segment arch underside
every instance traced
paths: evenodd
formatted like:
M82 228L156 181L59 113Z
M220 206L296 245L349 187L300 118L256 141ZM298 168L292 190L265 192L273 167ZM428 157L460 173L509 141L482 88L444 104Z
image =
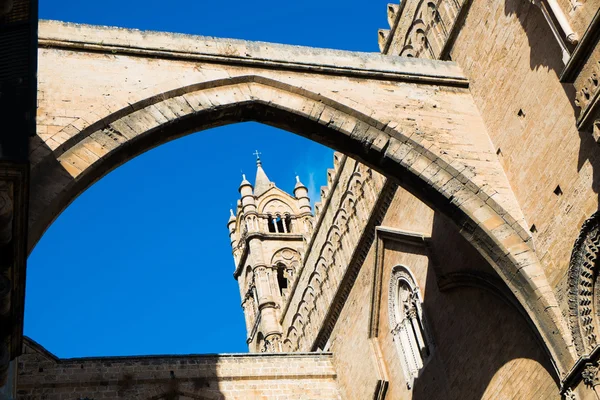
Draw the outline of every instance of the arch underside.
M459 227L462 234L489 262L521 304L539 331L559 372L564 373L573 362L570 335L560 314L557 303L536 255L529 245L530 237L523 227L524 220L500 166L493 153L484 127L466 90L451 85L380 81L305 73L230 67L225 77L220 71L217 79L206 79L212 75L204 70L201 77L179 78L136 92L136 86L121 88L118 81L98 92L94 103L82 101L86 91L97 91L98 87L88 88L85 75L73 77L71 94L50 94L51 83L56 77L43 67L44 58L50 63L71 54L77 69L85 62L114 56L94 54L84 57L79 53L60 50L42 52L40 59L40 87L42 91L40 127L51 118L60 118L62 104L57 101L62 95L79 114L71 118L63 116L54 135L40 134L32 139L29 244L30 250L54 219L84 190L111 170L149 149L187 134L236 122L256 121L293 132L349 155L399 183L433 208L445 214ZM127 57L114 58L113 63L129 62ZM88 79L92 86L103 80L97 77ZM124 98L118 98L119 91L131 89ZM143 63L153 62L139 57L134 62ZM332 82L326 90L323 86L324 82ZM214 65L215 70L226 67ZM101 92L112 96L100 96Z

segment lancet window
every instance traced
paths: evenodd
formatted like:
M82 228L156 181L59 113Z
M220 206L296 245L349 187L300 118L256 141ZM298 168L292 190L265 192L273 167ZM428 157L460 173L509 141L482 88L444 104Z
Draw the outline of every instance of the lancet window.
M277 215L276 220L276 228L278 233L285 233L284 222L284 221L280 215Z
M389 293L389 316L391 333L399 356L408 388L412 388L414 381L419 375L431 357L433 349L433 343L423 313L421 295L413 277L409 270L402 266L398 266L394 268L390 282Z
M273 216L269 214L267 217L268 221L268 229L270 233L275 233L276 231L276 227L275 222Z
M288 297L287 296L289 286L288 275L287 267L283 264L279 264L277 267L277 276L278 286L280 291L280 295L284 298Z

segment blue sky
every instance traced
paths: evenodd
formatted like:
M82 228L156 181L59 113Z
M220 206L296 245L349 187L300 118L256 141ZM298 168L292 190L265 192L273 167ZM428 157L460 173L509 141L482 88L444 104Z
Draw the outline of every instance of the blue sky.
M259 149L267 175L282 189L291 192L297 173L310 188L312 197L326 181L326 169L332 167L332 151L293 134L256 123L243 123L196 133L164 145L140 156L107 175L76 199L48 230L30 256L28 263L25 321L25 333L60 357L203 353L246 352L245 331L237 283L232 276L234 268L226 227L229 212L239 197L237 190L243 170L253 182L256 169L253 152ZM130 0L94 2L40 0L40 18L116 26L361 51L377 52L377 30L387 26L386 1L331 0L286 2L270 0L188 1L167 2Z

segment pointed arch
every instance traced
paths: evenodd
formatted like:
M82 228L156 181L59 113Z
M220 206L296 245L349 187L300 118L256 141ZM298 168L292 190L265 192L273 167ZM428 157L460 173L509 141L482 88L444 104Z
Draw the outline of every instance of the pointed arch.
M554 362L564 371L571 363L573 354L570 337L553 292L547 281L538 259L530 245L530 236L495 199L501 197L487 194L490 188L481 187L472 180L474 174L468 169L451 166L454 161L433 145L424 146L422 142L405 134L397 124L390 121L379 121L364 113L324 96L290 84L255 75L246 75L189 85L143 99L100 119L91 114L85 115L65 128L77 132L51 151L35 159L31 172L29 248L33 247L50 224L79 194L110 171L143 152L189 133L237 122L251 120L268 124L296 133L345 153L394 179L424 202L447 216L457 225L464 236L488 261L523 305L543 337Z

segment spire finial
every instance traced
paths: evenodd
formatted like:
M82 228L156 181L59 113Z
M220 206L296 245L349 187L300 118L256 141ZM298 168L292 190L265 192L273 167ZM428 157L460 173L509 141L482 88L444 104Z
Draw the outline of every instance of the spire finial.
M299 175L296 175L296 182L299 183L300 183L300 180Z
M260 155L263 153L260 153L257 149L253 154L256 156L257 160L257 166L260 166L261 164Z
M230 215L231 217L235 217L233 210L234 209L230 209Z

